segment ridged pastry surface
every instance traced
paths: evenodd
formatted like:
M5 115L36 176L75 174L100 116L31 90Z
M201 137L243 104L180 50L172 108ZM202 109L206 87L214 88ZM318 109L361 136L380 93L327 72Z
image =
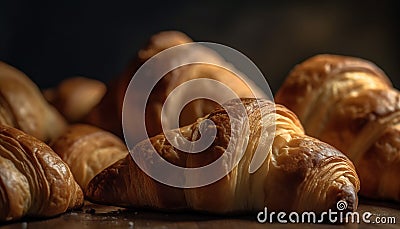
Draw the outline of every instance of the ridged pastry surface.
M283 104L296 113L302 122L307 134L318 138L336 147L343 152L353 161L359 174L361 182L361 194L370 198L385 199L400 201L400 183L393 175L400 172L400 137L398 129L400 122L400 93L394 88L385 74L375 65L368 61L352 57L329 55L319 55L309 59L298 65L293 69L275 97L276 102Z
M56 110L56 109L47 103L37 86L23 73L15 68L3 62L0 62L0 124L14 127L20 129L29 134L45 142L49 142L61 134L64 130L66 126L66 121Z
M69 209L80 207L83 203L83 192L75 181L69 168L51 148L41 141L14 128L0 125L0 221L4 221L15 220L25 216L34 217L48 217L57 215L63 213Z
M77 182L81 187L84 190L91 179L101 171L110 165L127 155L128 151L124 143L117 137L111 133L100 129L96 127L84 124L75 124L68 127L68 129L58 138L51 144L52 149L68 164Z
M132 154L142 154L151 161L156 153L169 162L178 166L189 168L205 166L221 157L219 169L224 170L230 167L237 157L244 154L237 165L221 179L214 183L202 187L185 189L172 187L159 183L145 174L129 156L117 162L100 173L90 182L86 194L90 200L101 203L133 207L146 207L171 210L176 209L189 209L222 214L244 212L252 212L263 209L266 205L269 210L294 211L312 211L321 212L330 208L335 209L337 201L342 200L348 202L348 210L356 210L358 201L357 194L359 187L359 181L353 165L346 156L331 146L316 139L305 135L302 127L295 114L284 107L265 100L247 99L229 101L224 107L230 107L234 112L236 107L242 104L245 108L245 113L235 112L230 118L225 109L218 107L209 114L191 125L181 128L180 131L187 140L194 141L198 140L200 124L205 117L213 121L217 130L216 136L211 146L201 153L189 154L179 151L168 142L163 134L150 138L150 145L145 140L134 147ZM249 173L249 165L259 144L267 155L266 159L255 173ZM272 148L262 140L262 127L269 131L276 128ZM178 177L171 174L171 179L202 179L202 177ZM233 147L228 147L229 142L233 143ZM266 120L276 120L270 123ZM235 128L230 128L232 122ZM171 135L178 132L171 131ZM157 152L152 151L153 146Z

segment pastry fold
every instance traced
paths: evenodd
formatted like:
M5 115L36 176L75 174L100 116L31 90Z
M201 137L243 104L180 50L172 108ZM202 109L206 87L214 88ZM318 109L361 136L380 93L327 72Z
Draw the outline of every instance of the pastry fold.
M39 89L25 74L13 67L3 62L0 62L0 124L14 127L23 131L47 143L60 135L66 127L66 121L58 112L54 107L47 103Z
M400 202L400 183L396 176L400 173L400 94L392 85L388 78L381 69L371 62L359 58L334 55L318 55L307 60L296 66L291 72L275 97L276 102L285 105L299 116L307 134L320 139L336 147L348 156L353 162L360 177L361 185L360 194L369 198L395 200Z
M131 150L132 154L150 163L146 169L160 169L151 165L157 160L157 154L170 163L183 168L199 168L219 160L218 168L227 174L220 179L206 186L191 188L182 188L169 186L156 181L142 171L130 155L110 166L93 178L89 183L86 194L90 201L104 204L128 207L144 207L168 210L189 209L220 214L226 214L258 211L266 207L272 211L308 211L321 212L330 209L336 210L336 203L341 200L347 202L348 212L357 209L357 193L359 189L359 181L352 162L343 154L331 146L304 134L303 128L294 113L280 105L276 105L268 100L247 98L247 99L228 101L223 107L219 106L207 115L192 124L167 133L175 142L179 142L179 135L192 142L199 140L201 130L204 134L211 128L216 130L216 137L208 148L198 153L186 153L177 149L161 134L139 143ZM260 168L253 173L248 172L258 146L266 156ZM203 179L204 177L193 175L169 173L165 171L167 179L182 179L186 182ZM270 147L265 140L268 134L274 138ZM211 120L215 125L201 125L205 119ZM237 112L240 106L245 107L245 112ZM228 115L227 110L233 111L233 115ZM236 165L236 158L243 155Z
M69 209L77 208L83 206L83 192L75 180L68 166L51 148L41 141L14 128L0 125L0 221L7 221L19 219L25 216L30 217L48 217L57 215L63 213Z
M124 143L117 137L111 133L100 129L96 127L84 124L75 124L68 127L66 131L50 145L55 152L68 164L77 182L84 191L88 183L96 174L128 154L128 151Z

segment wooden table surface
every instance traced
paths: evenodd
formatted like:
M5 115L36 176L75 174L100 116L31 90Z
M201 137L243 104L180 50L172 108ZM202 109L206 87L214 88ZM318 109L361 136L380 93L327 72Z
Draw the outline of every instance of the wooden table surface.
M372 213L375 216L390 216L396 218L396 224L381 224L351 223L343 225L315 224L291 224L267 223L261 224L257 222L256 215L229 217L213 216L195 213L171 213L148 211L138 211L109 206L104 206L87 203L82 210L78 211L69 212L54 218L44 220L28 221L23 221L6 224L0 227L2 229L33 228L49 228L53 229L72 228L186 228L194 228L198 229L203 228L227 228L231 229L264 228L325 228L327 229L334 228L338 229L343 228L400 228L400 205L396 204L371 202L367 200L361 200L358 211L361 214L367 211Z

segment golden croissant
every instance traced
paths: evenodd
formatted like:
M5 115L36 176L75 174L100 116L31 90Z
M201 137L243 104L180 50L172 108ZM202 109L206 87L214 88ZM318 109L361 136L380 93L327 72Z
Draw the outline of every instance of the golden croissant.
M25 74L11 66L3 62L0 62L0 124L14 127L20 129L29 134L43 141L48 142L60 135L66 126L66 120L50 105L46 101L38 88Z
M197 63L179 67L169 72L156 84L147 101L146 114L146 128L150 137L162 132L161 123L161 110L167 98L173 90L184 83L194 79L204 78L211 79L221 82L235 92L238 97L265 97L263 92L250 80L246 77L242 76L243 80L232 72L222 67L214 65ZM158 53L166 49L176 46L193 42L190 38L181 32L173 31L166 31L156 34L151 37L147 46L139 51L137 59L131 65L109 88L101 103L90 113L86 120L90 123L112 132L122 137L122 132L121 121L123 100L129 83L138 68L146 61ZM180 117L180 125L183 126L193 123L196 119L205 115L212 111L216 105L213 101L205 99L198 99L189 103L182 111ZM216 52L205 47L201 49L190 50L184 55L175 55L162 63L166 65L178 65L183 62L201 56L215 63L226 64L225 60ZM205 83L197 83L196 88L203 90L203 95L207 95L212 98L217 97L219 91ZM180 103L178 98L173 105L177 110ZM136 138L137 142L144 139ZM180 99L186 96L179 96Z
M85 192L88 183L95 175L110 165L127 155L128 151L124 143L117 136L93 126L81 124L75 124L68 127L68 129L57 139L51 144L52 149L68 164L77 182Z
M381 69L371 62L361 59L352 57L332 55L318 55L307 60L297 66L293 69L275 97L276 102L285 105L296 113L304 126L306 133L336 147L347 155L353 162L359 175L361 183L360 194L370 198L395 200L400 202L400 182L398 178L400 171L400 94L392 85L388 78Z
M72 123L81 121L101 100L107 90L105 84L97 80L84 77L72 77L64 80L55 88L46 89L43 93L45 97L50 103L56 107L61 114L70 122Z
M110 166L93 178L88 185L86 195L89 200L99 203L129 207L146 207L166 210L189 209L220 214L251 212L263 209L287 211L311 211L320 212L335 208L338 201L347 201L348 211L357 210L359 181L353 165L345 155L329 145L318 140L305 135L302 127L296 116L284 107L266 100L248 99L230 101L223 105L234 112L231 118L223 107L219 106L210 113L192 124L166 133L176 141L180 141L178 137L179 133L189 141L198 141L202 127L206 134L209 128L216 128L216 136L210 146L204 151L194 154L185 153L172 146L163 133L138 144L131 151L133 155L141 155L151 163L157 160L156 153L163 159L177 166L187 168L201 167L209 164L215 160L221 158L219 169L224 172L238 155L243 154L241 160L219 180L206 186L190 188L183 188L168 186L153 179L141 170L130 155ZM267 156L260 168L253 173L249 173L250 162L255 155L255 149L259 146ZM272 147L268 147L262 134L262 127L270 130L274 122L266 120L276 120L276 130ZM199 180L204 177L195 176L188 177L172 173L167 175L171 179L183 179L187 181ZM213 121L215 126L200 126L205 119ZM235 112L239 105L243 105L246 112ZM244 123L248 115L248 126ZM234 127L230 123L230 117L234 122ZM232 142L232 148L227 147Z
M72 174L67 166L58 155L53 152L51 148L41 141L14 128L0 125L0 221L7 221L19 219L24 216L33 217L51 217L65 212L66 210L80 207L83 203L83 193L81 189L74 179Z

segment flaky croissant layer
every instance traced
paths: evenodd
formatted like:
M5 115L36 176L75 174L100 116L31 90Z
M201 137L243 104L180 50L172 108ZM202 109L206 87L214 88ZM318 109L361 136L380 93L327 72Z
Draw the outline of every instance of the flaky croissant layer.
M49 142L61 134L64 130L66 126L66 120L58 113L56 109L46 102L39 89L24 73L13 67L5 63L0 61L0 125L8 125L20 129L29 134L45 142Z
M361 187L360 194L369 198L394 200L400 201L400 182L397 178L400 171L400 93L394 88L384 72L371 62L361 59L352 57L332 55L319 55L309 59L298 65L293 69L275 97L276 101L285 105L296 113L302 122L307 133L324 141L336 147L347 155L355 165L361 181Z
M75 124L68 127L66 131L50 145L55 152L68 164L77 182L84 191L90 180L101 171L110 165L127 155L128 151L124 143L117 137L111 133L100 129L96 127L84 124Z
M180 128L180 132L189 141L199 140L201 123L205 118L213 121L215 125L205 128L216 128L217 132L213 143L204 152L189 154L179 151L168 142L164 134L158 135L135 146L132 153L153 162L157 160L156 153L173 165L189 168L205 166L221 157L220 168L228 174L216 182L202 187L184 189L168 186L152 179L141 170L131 156L122 159L103 171L90 181L86 194L91 201L107 204L134 207L148 207L162 209L190 209L215 213L224 213L252 212L263 209L266 205L270 210L293 211L311 211L320 212L330 209L336 209L336 203L341 200L346 201L350 211L357 209L357 193L359 189L359 181L353 165L349 159L339 151L327 144L305 135L297 118L292 112L267 100L244 99L227 102L224 107L233 111L243 104L247 112L234 114L231 118L223 107L218 107L208 115L189 126ZM254 173L249 173L249 166L259 145L267 156L260 168ZM200 180L204 178L182 174L167 174L172 179ZM263 139L265 134L272 134L272 129L276 130L271 148ZM178 138L179 131L167 132L173 139ZM237 165L232 164L241 153L243 156ZM226 169L233 165L232 172ZM230 119L234 119L232 129ZM263 133L262 127L269 131ZM157 169L149 165L149 169Z
M67 165L62 161L60 157L53 152L49 146L33 137L22 132L14 128L0 125L0 221L6 221L15 220L25 216L34 217L45 217L54 216L62 213L69 209L80 207L83 203L83 195L82 191L74 179Z

